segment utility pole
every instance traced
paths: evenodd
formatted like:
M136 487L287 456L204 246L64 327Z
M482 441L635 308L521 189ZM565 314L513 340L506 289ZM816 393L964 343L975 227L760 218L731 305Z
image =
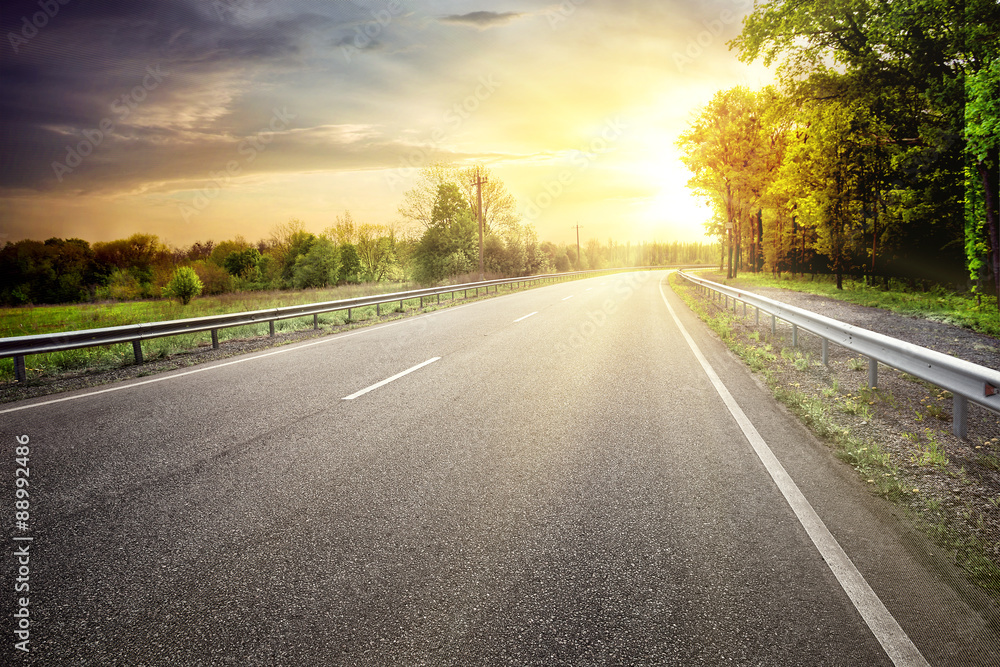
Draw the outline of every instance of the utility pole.
M579 269L581 255L580 246L579 228L582 226L578 224L574 227L576 228L577 246L578 253L577 256L577 264Z
M475 179L472 184L477 187L478 215L479 237L479 265L480 281L484 280L483 240L482 193L482 185L488 181L477 168Z

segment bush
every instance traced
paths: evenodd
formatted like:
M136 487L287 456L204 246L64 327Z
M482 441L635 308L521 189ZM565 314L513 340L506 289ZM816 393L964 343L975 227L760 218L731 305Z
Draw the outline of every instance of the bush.
M187 305L193 297L197 296L202 292L203 286L202 282L195 271L190 267L180 267L175 272L172 278L163 290L163 296L177 298L183 305Z
M106 299L122 301L141 299L144 296L143 291L143 287L132 273L126 270L120 269L115 269L109 278L106 285L98 288L97 295L99 299Z
M221 267L209 261L200 260L193 263L192 267L197 274L203 285L203 294L208 295L213 295L227 293L233 290L233 280L231 275Z

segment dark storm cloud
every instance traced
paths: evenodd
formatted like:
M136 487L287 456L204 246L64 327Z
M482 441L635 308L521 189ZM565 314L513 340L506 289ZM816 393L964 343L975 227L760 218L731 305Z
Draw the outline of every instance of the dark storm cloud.
M135 152L155 144L161 146L178 135L167 117L161 117L136 128L126 112L137 97L149 107L192 96L197 89L245 68L276 71L292 68L302 58L303 39L336 28L340 17L291 12L275 13L278 4L259 0L217 0L197 3L174 0L134 2L87 2L83 0L48 0L29 2L7 2L0 24L3 54L0 64L0 187L42 189L58 185L51 164L65 155L67 145L76 145L88 131L95 138L102 122L113 121L114 133L104 132L93 162L100 162L98 153L110 154L112 145ZM358 15L360 8L339 2L345 20ZM135 170L126 153L119 152L123 172ZM210 131L220 118L205 118L200 131Z
M488 11L477 11L460 15L454 15L443 17L440 21L447 23L472 26L481 29L507 24L512 21L523 16L523 13L511 12L506 12L500 13Z

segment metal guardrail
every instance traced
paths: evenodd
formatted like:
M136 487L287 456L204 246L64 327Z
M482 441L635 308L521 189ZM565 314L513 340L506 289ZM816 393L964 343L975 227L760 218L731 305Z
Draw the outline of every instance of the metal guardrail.
M728 309L731 298L734 312L739 303L743 304L744 316L748 305L754 307L758 324L761 311L771 315L771 334L776 332L777 319L791 324L793 348L798 346L798 330L802 329L822 339L822 358L824 365L828 364L828 345L831 341L868 358L868 386L877 388L877 367L881 363L924 380L953 393L953 433L962 439L967 436L968 401L971 401L992 411L1000 413L1000 371L986 367L827 317L755 294L716 283L679 271L678 275L725 300L724 307Z
M353 309L375 305L378 316L382 304L400 302L401 309L404 301L418 299L423 309L425 299L436 297L438 304L442 295L475 290L477 297L481 288L488 294L491 287L498 291L500 286L507 285L513 290L515 285L558 280L586 275L626 270L645 270L663 267L633 267L571 272L486 281L301 305L195 318L46 334L0 338L0 358L14 358L16 379L21 383L27 380L25 356L104 345L131 343L136 364L143 364L142 341L157 338L204 331L211 331L213 348L219 349L218 330L227 328L268 322L270 336L275 337L274 323L279 320L312 316L314 330L319 328L318 315L325 313L347 310L349 320Z

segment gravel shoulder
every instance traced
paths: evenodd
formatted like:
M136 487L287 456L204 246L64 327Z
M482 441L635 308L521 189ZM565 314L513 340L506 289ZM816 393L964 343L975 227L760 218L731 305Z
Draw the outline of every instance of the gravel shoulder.
M838 345L829 345L829 366L823 366L820 339L800 334L798 349L792 349L790 327L781 325L772 337L769 317L756 326L752 311L747 318L674 283L704 310L703 318L714 318L729 346L753 366L762 381L823 438L871 484L872 490L902 504L921 527L952 552L956 561L979 585L1000 597L1000 415L974 405L970 407L968 439L962 441L951 433L952 398L949 392L881 365L877 391L867 389L867 362ZM996 369L1000 363L1000 340L951 325L805 293L724 281L722 275L705 272L702 276L823 315Z

